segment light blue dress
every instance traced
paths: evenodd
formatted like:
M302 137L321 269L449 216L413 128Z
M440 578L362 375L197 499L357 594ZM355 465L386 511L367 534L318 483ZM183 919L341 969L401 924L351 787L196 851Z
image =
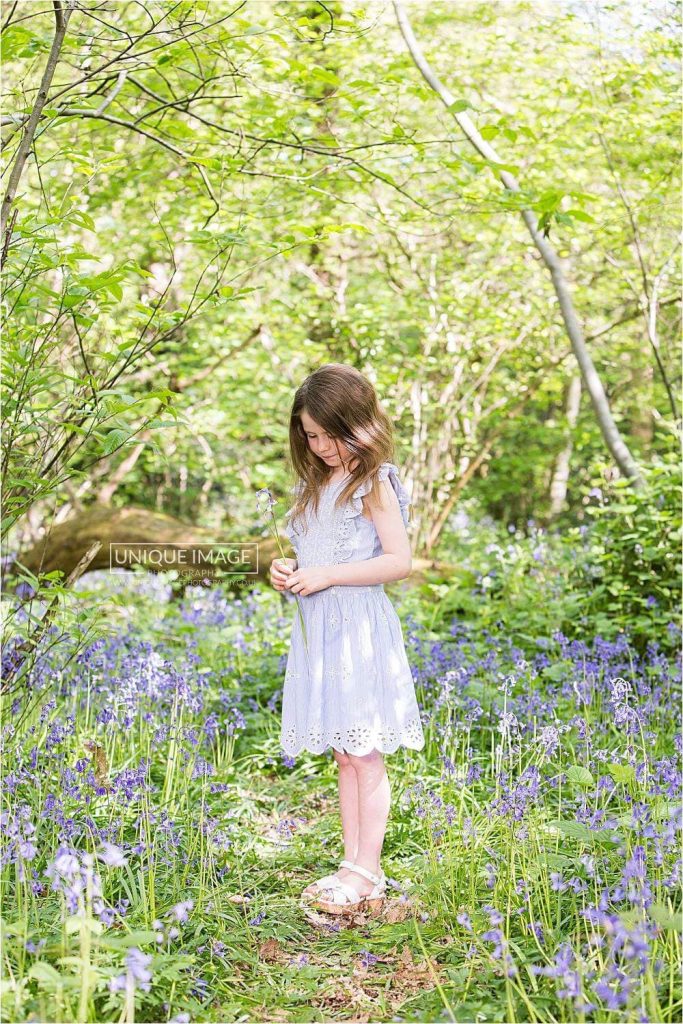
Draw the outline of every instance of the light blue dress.
M408 663L400 620L382 584L369 585L335 585L306 596L298 596L306 633L307 650L304 643L299 612L295 609L283 689L281 735L281 748L291 756L305 749L318 754L330 747L361 756L375 749L390 754L400 746L421 750L425 743L411 669ZM285 533L295 550L299 568L367 560L383 553L375 525L363 515L362 497L372 489L370 480L358 487L346 504L334 509L335 498L348 482L347 478L327 484L321 494L317 517L310 509L293 523L290 508ZM410 498L393 463L383 462L378 472L379 480L389 479L398 498L403 519L407 526Z

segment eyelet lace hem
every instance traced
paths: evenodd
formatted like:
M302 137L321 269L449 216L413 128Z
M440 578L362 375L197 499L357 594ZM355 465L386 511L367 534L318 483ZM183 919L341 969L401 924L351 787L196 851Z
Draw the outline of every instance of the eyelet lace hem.
M336 563L350 561L353 554L353 541L357 527L352 520L363 515L362 497L370 493L373 481L369 479L360 485L354 492L344 509L337 530L337 534L334 546L334 558ZM404 525L408 526L409 520L408 508L411 503L410 495L400 480L397 466L386 461L379 468L377 473L378 479L382 481L388 478L397 496Z
M376 749L381 753L393 753L401 746L417 750L423 749L425 742L420 717L414 717L407 720L402 726L395 728L388 726L378 729L360 725L355 725L329 732L318 728L309 728L305 734L299 734L295 727L283 729L281 740L282 749L287 755L294 756L304 748L313 753L323 753L330 745L341 751L361 756Z

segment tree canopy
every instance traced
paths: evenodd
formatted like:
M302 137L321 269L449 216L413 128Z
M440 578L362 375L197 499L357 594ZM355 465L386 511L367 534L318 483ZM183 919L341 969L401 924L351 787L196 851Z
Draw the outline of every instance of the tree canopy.
M675 447L678 324L678 45L674 7L549 3L408 5L406 10L423 52L456 101L447 110L412 62L391 4L216 2L177 3L8 5L3 34L6 182L13 173L32 117L36 124L15 194L4 206L5 428L3 440L4 530L31 534L39 522L96 500L135 502L215 526L251 524L251 495L260 485L284 490L287 413L293 390L308 371L326 360L353 363L375 381L393 421L415 499L415 549L429 555L439 545L453 509L465 494L505 522L580 516L587 489L616 472L580 378L549 276L519 216L531 209L560 260L589 350L620 431L638 465L660 458ZM464 111L504 164L484 158L470 147L453 118ZM520 181L519 195L504 189L501 170ZM51 61L54 65L42 107L40 90Z

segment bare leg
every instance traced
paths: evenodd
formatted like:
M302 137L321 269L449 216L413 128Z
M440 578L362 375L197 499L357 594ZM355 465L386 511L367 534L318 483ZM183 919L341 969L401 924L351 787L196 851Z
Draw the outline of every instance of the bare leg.
M357 777L349 755L338 751L334 748L333 753L339 767L339 773L338 786L344 848L344 859L353 860L357 850L359 833L359 814Z
M348 755L356 774L358 790L359 816L358 850L354 862L379 875L380 859L390 808L391 796L390 786L382 754L377 749L366 755ZM371 892L374 883L349 869L344 869L337 874L342 880L347 881L362 895Z
M358 788L356 772L350 760L350 756L333 748L333 753L339 768L338 788L344 847L344 859L354 862L358 847L359 823ZM313 894L318 890L313 882L303 892ZM339 877L341 872L334 873Z

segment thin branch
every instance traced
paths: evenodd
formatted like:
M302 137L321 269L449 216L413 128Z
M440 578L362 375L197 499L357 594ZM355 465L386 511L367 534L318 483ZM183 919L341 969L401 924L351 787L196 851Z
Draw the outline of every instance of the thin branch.
M48 93L60 55L66 33L68 22L75 6L76 0L67 0L64 9L60 0L54 0L54 6L56 27L50 52L44 71L34 107L27 121L24 133L18 148L10 175L7 190L3 200L0 215L0 234L3 238L3 254L7 251L6 229L9 216L26 161L30 152L38 122L48 98Z
M624 323L629 322L640 317L643 311L641 306L639 305L610 323L602 327L596 331L586 336L586 341L593 341L604 335L609 333L616 327ZM677 295L661 300L658 304L660 308L681 302L681 296Z
M108 95L100 106L95 112L96 115L101 115L103 112L111 103L123 87L128 73L126 69L122 69L119 73L115 87Z
M15 11L18 5L18 0L15 0L9 13L2 27L3 32L10 24Z

